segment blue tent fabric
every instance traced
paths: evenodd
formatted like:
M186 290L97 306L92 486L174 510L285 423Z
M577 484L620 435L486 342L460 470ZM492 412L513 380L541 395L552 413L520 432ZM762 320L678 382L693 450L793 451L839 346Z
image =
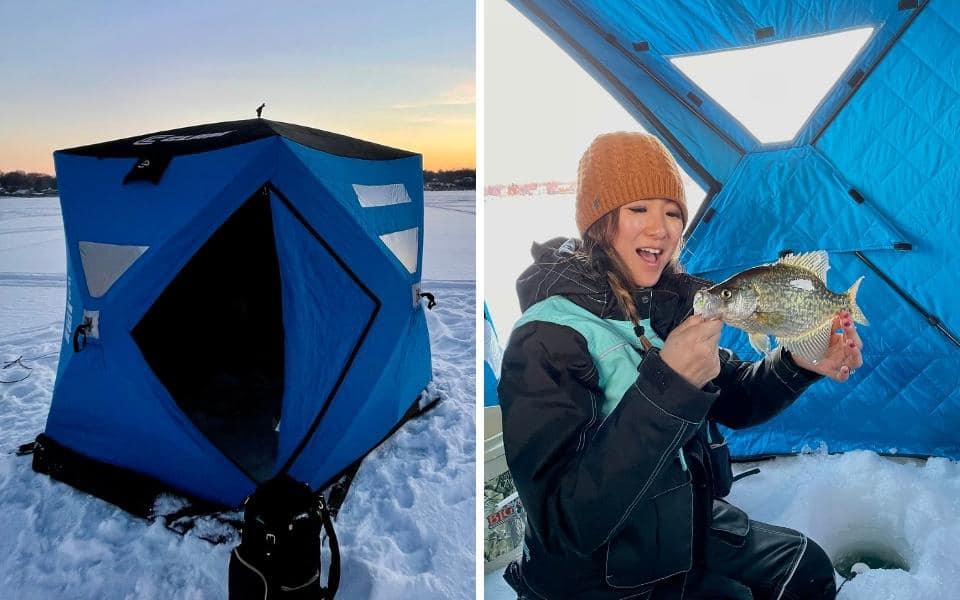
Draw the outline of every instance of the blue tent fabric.
M484 407L499 406L499 399L497 390L499 379L502 356L502 351L498 336L486 303L484 303L484 341L485 345L484 362Z
M710 192L687 238L682 261L689 271L718 281L748 266L775 261L781 252L823 249L830 253L829 288L842 292L860 275L866 276L857 298L871 325L859 328L866 345L863 365L847 384L817 383L791 408L764 426L728 433L732 451L741 456L796 452L824 445L833 452L860 448L899 454L960 456L960 338L960 304L954 291L960 283L960 269L954 243L960 228L960 76L960 5L946 0L903 2L805 0L801 2L761 2L757 0L711 1L709 11L699 4L620 2L613 0L511 0L512 4L562 47L649 131L660 137L691 176ZM670 57L775 43L869 26L873 34L791 141L763 145L719 104L671 64ZM720 341L744 357L757 358L742 333L727 327Z
M142 474L193 497L228 506L237 505L262 480L283 470L318 489L365 455L404 419L431 378L430 344L422 304L418 301L423 237L422 159L419 155L302 127L262 120L251 120L186 128L55 153L67 248L68 292L60 363L45 434L66 448L92 460ZM250 307L263 308L253 290L249 298L180 298L188 328L170 327L161 343L198 359L181 370L193 373L223 361L223 355L264 354L257 346L273 338L282 352L263 360L282 364L282 387L271 392L279 377L258 384L264 398L274 393L273 422L256 430L274 445L263 457L249 458L225 447L243 430L229 431L200 399L226 385L237 394L253 394L249 385L235 383L243 375L228 371L204 380L213 391L191 390L191 401L201 407L191 413L162 371L166 355L145 346L144 323L161 310L165 297L205 253L223 260L223 269L245 280L245 274L277 270L279 297L263 292L283 318L261 328ZM255 205L270 218L264 226L274 259L255 264L231 264L243 249L217 248L240 215ZM247 330L229 332L238 347L232 347L188 318L191 305L206 306L216 316L219 301L253 323ZM402 186L408 201L390 206L362 207L355 186ZM94 296L87 279L95 269L121 271L103 295ZM73 350L74 331L93 313L97 318L97 332L78 353ZM123 181L146 160L166 165L157 181ZM110 245L147 248L130 266L111 264ZM416 243L397 250L381 236L416 229ZM95 243L108 250L84 263L80 244ZM238 290L269 287L265 281L237 282ZM265 408L257 418L270 422Z

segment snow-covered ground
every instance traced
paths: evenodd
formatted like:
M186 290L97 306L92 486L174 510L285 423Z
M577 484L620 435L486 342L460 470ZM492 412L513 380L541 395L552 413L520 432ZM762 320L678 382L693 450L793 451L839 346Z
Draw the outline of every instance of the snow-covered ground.
M757 466L761 472L736 483L728 499L745 510L752 518L800 530L819 543L834 560L844 555L887 559L903 558L911 570L874 569L863 572L844 585L838 597L842 600L927 600L956 597L960 581L960 557L956 544L960 537L960 463L942 458L931 458L925 461L897 461L862 451L838 455L814 454L778 459L753 465L735 465L736 473ZM508 600L516 597L497 572L485 575L485 597L492 600Z
M76 598L225 598L230 544L213 546L191 534L181 537L160 525L139 520L106 503L32 472L29 457L15 457L13 450L43 430L55 376L65 302L64 245L58 199L0 199L0 360L5 362L22 355L31 372L17 366L0 370L0 380L11 381L30 374L20 383L0 384L0 570L0 597L21 599ZM432 412L411 422L367 458L359 472L336 524L344 563L339 598L474 598L475 565L475 197L473 192L427 192L423 269L424 288L437 296L438 304L428 316L433 352L434 384L445 399Z

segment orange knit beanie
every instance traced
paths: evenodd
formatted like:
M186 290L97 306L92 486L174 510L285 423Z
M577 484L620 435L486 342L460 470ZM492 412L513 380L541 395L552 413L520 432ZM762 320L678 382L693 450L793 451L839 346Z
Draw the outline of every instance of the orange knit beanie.
M684 189L678 167L669 152L657 138L648 134L628 132L618 132L598 135L583 155L579 164L576 203L576 222L581 235L595 222L606 213L636 200L649 199L663 199L675 201L681 208L684 226L687 221L687 209Z

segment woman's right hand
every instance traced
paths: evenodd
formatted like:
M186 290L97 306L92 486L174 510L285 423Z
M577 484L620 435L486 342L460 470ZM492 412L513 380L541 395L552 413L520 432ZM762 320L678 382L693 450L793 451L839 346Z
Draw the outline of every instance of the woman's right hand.
M660 356L666 364L693 386L701 388L719 375L720 369L718 342L723 323L720 319L705 320L701 315L693 315L681 323L668 335L660 352Z

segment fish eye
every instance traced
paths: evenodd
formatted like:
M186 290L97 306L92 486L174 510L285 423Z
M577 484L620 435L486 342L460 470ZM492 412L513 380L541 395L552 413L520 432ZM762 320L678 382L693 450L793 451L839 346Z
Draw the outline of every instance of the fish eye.
M721 298L726 299L728 299L732 297L732 292L728 289L723 289L720 294Z

